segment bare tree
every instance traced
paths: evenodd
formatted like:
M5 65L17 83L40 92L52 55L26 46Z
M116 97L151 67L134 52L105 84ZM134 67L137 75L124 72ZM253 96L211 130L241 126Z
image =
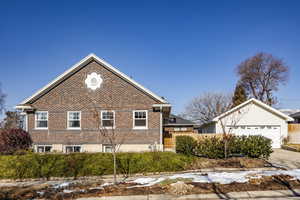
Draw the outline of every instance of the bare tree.
M0 114L2 114L4 110L5 106L5 99L6 95L2 92L1 86L1 82L0 84Z
M15 129L20 128L20 114L18 112L14 111L8 111L6 112L5 113L6 117L4 118L2 123L1 124L1 128L6 129Z
M101 140L111 147L111 151L113 159L114 184L117 184L117 154L119 151L121 146L129 136L131 134L122 132L116 130L115 125L116 120L115 119L115 111L117 111L119 106L115 106L114 103L115 101L112 87L111 85L108 89L109 91L106 96L107 103L106 101L101 108L99 105L97 101L93 96L93 95L88 94L87 97L88 97L91 104L91 108L93 115L93 117L96 123L97 130L98 130L101 137Z
M239 77L241 82L249 95L269 105L273 105L277 103L276 97L274 97L274 91L277 91L280 85L286 83L288 79L288 75L289 69L288 67L281 59L277 58L270 54L264 53L259 53L247 59L237 66L237 73Z
M243 117L249 110L247 107L245 107L235 111L232 112L234 113L230 113L226 114L226 112L222 114L225 116L221 116L218 118L218 122L220 123L222 134L222 138L224 142L224 157L227 158L228 158L228 143L233 134L236 127L240 121Z
M209 122L214 118L230 109L232 104L232 95L228 94L216 93L205 93L197 97L195 97L187 106L183 115L193 121L199 124L204 124Z

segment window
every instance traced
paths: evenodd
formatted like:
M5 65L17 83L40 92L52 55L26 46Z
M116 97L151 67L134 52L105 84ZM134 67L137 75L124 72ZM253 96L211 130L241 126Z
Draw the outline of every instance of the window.
M103 152L110 153L112 153L112 145L103 145Z
M36 123L36 128L39 129L48 129L48 112L46 111L38 111L38 113L37 111L35 115Z
M36 147L36 151L39 153L42 153L51 152L52 148L52 146L50 145L39 145Z
M115 126L115 112L113 111L101 111L101 123L102 127L110 128L114 128Z
M27 131L27 117L26 113L21 113L19 119L19 124L18 124L20 129L24 129L22 130Z
M133 128L136 129L147 129L148 124L147 121L147 111L133 111Z
M77 111L69 111L68 114L68 129L80 129L81 127L81 122L80 124L81 118L81 112Z
M66 153L81 152L81 146L67 146L66 145L65 150Z

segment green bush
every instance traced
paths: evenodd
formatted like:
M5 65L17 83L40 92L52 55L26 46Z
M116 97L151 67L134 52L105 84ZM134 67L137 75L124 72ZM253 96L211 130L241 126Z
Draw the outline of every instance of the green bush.
M201 139L198 143L195 151L197 155L201 157L205 157L213 159L220 158L224 158L224 151L225 147L224 142L222 138L214 137L210 137L212 138L206 138L202 140Z
M262 136L248 136L244 141L241 148L243 154L249 156L247 157L256 158L264 158L268 159L271 153L273 152L272 147L272 140Z
M227 153L228 157L243 156L254 158L268 158L272 152L271 140L262 136L229 136L226 141L224 139L215 137L208 138L199 141L195 150L197 156L210 158L214 159L225 158L225 142L227 142Z
M108 153L83 153L61 154L48 154L26 153L28 154L16 155L6 155L0 156L0 178L24 179L25 178L43 178L48 179L51 177L72 177L75 179L82 176L97 176L113 174L113 161L112 154ZM170 152L148 152L144 153L117 153L117 173L126 176L136 173L178 171L186 169L193 161L194 158L183 155Z
M196 153L194 152L196 145L197 147L197 143L195 139L189 136L177 136L176 139L176 151L177 153L181 153L187 155L193 155Z

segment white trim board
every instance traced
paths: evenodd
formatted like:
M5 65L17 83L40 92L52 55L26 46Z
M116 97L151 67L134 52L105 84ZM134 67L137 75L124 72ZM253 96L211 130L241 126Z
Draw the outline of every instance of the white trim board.
M115 73L125 80L127 81L147 94L157 100L163 103L168 103L167 101L152 92L148 89L144 87L117 69L102 59L96 56L95 54L91 53L80 61L74 65L69 69L60 75L52 81L28 98L24 100L19 105L23 105L28 103L40 95L42 95L45 91L61 81L62 80L67 77L67 75L86 64L93 60L108 68L111 71Z
M287 121L294 121L294 119L278 110L254 98L252 98L239 105L224 113L216 117L211 121L216 122L221 118L222 118L239 109L250 103L255 103L260 106L273 113L276 114L281 117Z

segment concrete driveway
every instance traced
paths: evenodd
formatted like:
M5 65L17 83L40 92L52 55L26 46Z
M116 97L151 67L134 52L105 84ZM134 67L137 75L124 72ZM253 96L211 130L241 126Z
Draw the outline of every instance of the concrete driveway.
M274 152L271 155L269 159L269 162L273 164L275 165L273 166L281 166L288 169L294 169L299 168L300 170L300 152L295 152L282 149L273 149Z

